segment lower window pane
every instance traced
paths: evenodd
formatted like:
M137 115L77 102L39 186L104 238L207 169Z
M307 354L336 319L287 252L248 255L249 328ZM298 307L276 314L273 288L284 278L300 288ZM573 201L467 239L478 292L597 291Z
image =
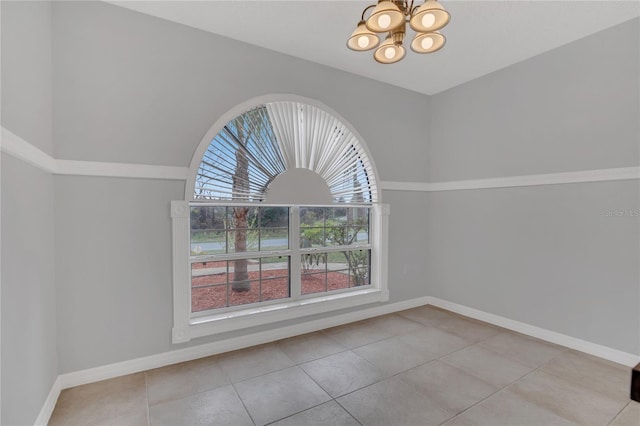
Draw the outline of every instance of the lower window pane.
M234 288L238 288L245 284L250 280L255 280L260 278L260 259L239 259L237 260L232 260L228 262L229 269L228 272L228 281L230 284L234 284Z
M301 290L301 294L310 294L345 289L370 284L370 250L354 250L352 251L344 251L324 253L310 253L302 255Z
M229 306L241 305L246 304L255 303L260 301L260 280L250 281L229 283Z
M265 279L281 277L289 277L289 257L280 256L278 257L267 257L261 259L261 277L263 280Z
M226 284L227 280L226 272L227 272L227 261L219 261L217 262L203 262L193 263L191 266L192 287L198 287L222 284Z
M302 269L302 273L306 274L315 273L326 270L327 257L327 253L306 253L301 256Z
M350 284L349 275L349 270L338 270L334 271L328 271L327 277L328 285L328 291L340 289L349 288Z
M227 284L223 285L220 285L204 287L192 288L192 312L197 312L226 307L227 305Z
M263 279L261 283L261 301L289 298L289 277L282 277L284 278L267 279Z
M302 273L301 278L301 294L310 294L324 292L326 291L327 281L326 282L327 274L323 271L319 273Z
M290 298L290 256L273 256L269 257L218 261L196 262L191 264L192 306L192 312L198 312L213 309L255 303L262 301Z
M358 250L350 252L351 287L366 285L370 284L370 250Z

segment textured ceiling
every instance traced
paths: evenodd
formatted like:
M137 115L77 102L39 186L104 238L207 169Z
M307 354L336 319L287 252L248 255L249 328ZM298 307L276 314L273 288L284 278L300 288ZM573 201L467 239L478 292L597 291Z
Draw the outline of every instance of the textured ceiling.
M589 1L585 0L561 1L467 1L445 0L440 1L452 15L451 23L443 30L448 42L442 51L429 55L418 55L409 50L404 60L394 65L379 65L372 59L372 52L355 53L346 48L346 40L357 24L363 8L375 1L313 1L309 0L287 1L235 1L108 1L113 4L304 59L426 94L434 94L636 17L640 16L640 1Z

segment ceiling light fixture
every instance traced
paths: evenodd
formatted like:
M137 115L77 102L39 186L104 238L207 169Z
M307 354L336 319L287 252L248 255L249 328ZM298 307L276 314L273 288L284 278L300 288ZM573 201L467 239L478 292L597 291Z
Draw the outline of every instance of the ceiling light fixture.
M374 53L374 59L380 63L389 64L397 62L404 58L406 54L406 50L403 45L407 23L417 33L410 45L412 50L417 53L432 53L441 49L447 40L439 31L450 22L450 15L437 0L427 0L420 6L414 5L414 0L379 0L377 5L371 5L364 9L361 20L347 42L347 46L353 51L367 51L378 47ZM388 33L385 39L381 44L378 36L382 33ZM366 12L373 8L367 19L365 19Z

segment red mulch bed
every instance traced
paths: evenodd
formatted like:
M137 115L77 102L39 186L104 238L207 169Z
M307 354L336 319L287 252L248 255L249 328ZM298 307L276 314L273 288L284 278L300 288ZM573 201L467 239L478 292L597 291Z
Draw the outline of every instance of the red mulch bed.
M197 312L212 309L286 298L289 297L289 286L288 270L262 270L262 282L258 281L261 274L257 271L248 272L249 280L257 280L252 282L250 290L245 292L236 292L231 289L231 285L227 285L227 274L223 273L201 276L192 278L192 312ZM350 284L348 275L344 273L331 271L326 274L327 280L325 284L325 273L314 273L302 276L302 294L320 293L329 290L348 288ZM192 269L215 268L226 268L226 262L210 262L193 264ZM229 282L233 281L233 273L229 273Z

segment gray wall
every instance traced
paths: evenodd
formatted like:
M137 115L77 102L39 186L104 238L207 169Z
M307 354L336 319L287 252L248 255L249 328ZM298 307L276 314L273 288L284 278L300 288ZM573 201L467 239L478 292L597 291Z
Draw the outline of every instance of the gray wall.
M1 388L2 398L2 417L0 423L4 425L18 425L33 424L58 374L57 365L56 294L54 286L54 266L53 177L8 155L2 154L1 179L2 183L1 229L2 235L1 246L2 260L1 280L2 302L1 310L2 366Z
M631 166L638 165L639 93L639 19L635 19L433 96L430 122L429 181L439 181L560 172Z
M1 318L1 361L1 425L33 424L57 376L56 317L54 270L53 177L14 158L3 154L1 160L1 187L2 199L1 216L2 252L1 289L2 295ZM2 23L2 125L46 152L52 153L51 46L51 4L46 2L3 2L1 3Z
M2 110L2 125L48 154L53 154L52 137L52 50L51 33L52 21L51 17L52 5L47 1L1 1L2 17L1 21L2 35L1 47L2 55L2 76L1 80L2 92L1 102Z
M289 93L316 99L337 111L357 129L368 145L382 179L419 181L427 178L424 162L427 154L428 130L427 121L429 100L426 96L369 80L350 74L110 5L91 2L57 2L54 6L54 43L55 149L57 158L188 166L197 144L217 119L239 103L264 94ZM412 149L398 149L397 141L408 141Z
M593 183L432 193L428 199L427 236L428 293L433 296L491 313L638 355L639 281L638 269L640 225L637 216L616 217L607 215L609 210L639 211L639 181Z
M639 223L638 181L628 181L431 193L428 198L427 230L428 294L499 315L628 352L640 354ZM636 19L439 94L433 97L429 159L430 180L437 181L633 166L639 165L639 47L640 21ZM620 217L608 216L608 212L631 211L631 215Z
M211 125L232 107L251 98L269 93L289 93L317 99L344 116L360 133L368 145L382 180L425 181L427 176L424 164L428 147L428 130L425 118L430 106L428 97L332 69L105 4L86 2L54 3L54 77L55 151L58 158L187 166L199 142ZM59 307L58 324L61 373L149 355L182 347L171 344L172 300L169 200L184 198L183 182L71 177L56 177L56 279ZM401 266L416 257L422 246L414 227L407 228L403 222L419 223L426 197L413 194L385 193L382 201L391 203L391 301L427 295L418 268ZM193 340L190 344L199 344L243 333ZM405 147L398 150L400 140Z

